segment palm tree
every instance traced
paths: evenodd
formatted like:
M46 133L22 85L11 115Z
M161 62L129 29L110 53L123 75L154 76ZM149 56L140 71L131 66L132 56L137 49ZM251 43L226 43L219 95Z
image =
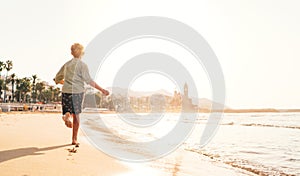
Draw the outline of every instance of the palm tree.
M2 95L2 90L4 90L8 88L6 87L3 79L0 79L0 100Z
M7 85L12 82L11 78L12 77L8 76L4 79L6 79L5 82L7 89L5 90L9 90L8 86ZM8 99L9 101L11 99L11 95ZM6 96L7 96L7 95L6 94Z
M49 86L48 91L50 96L46 98L48 98L48 101L53 101L54 97L54 86Z
M22 95L21 89L19 89L21 83L21 79L17 78L16 80L15 78L16 85L16 89L15 96L17 100L17 102L20 102L21 98L21 93Z
M33 79L32 84L32 94L33 102L36 103L36 96L37 98L36 89L36 83L37 75L32 75L32 81Z
M4 62L0 61L0 80L1 78L1 72L3 71L4 67Z
M7 60L5 64L4 62L4 68L5 68L7 72L5 78L5 86L6 88L7 78L8 72L12 69L13 65L12 61L11 60ZM4 102L6 102L6 89L4 89Z
M4 69L7 69L5 70L10 71L12 69L13 65L13 64L11 60L7 60L4 64Z
M15 76L16 76L14 72L10 77L11 84L12 86L12 90L11 88L12 92L12 100L14 103L14 88L15 80Z
M45 84L43 82L40 82L36 83L36 87L35 85L36 89L35 87L36 91L38 91L38 97L37 95L39 103L41 100L42 93L45 88Z
M17 89L16 93L18 98L17 98L20 103L21 99L25 101L26 101L26 96L29 91L30 93L31 87L31 82L30 78L26 77L25 78L19 79L16 80L17 85L16 88Z
M49 103L47 102L52 102L53 100L54 95L53 86L49 86L47 90L46 88L43 92L42 90L43 101Z
M27 100L26 96L27 98L27 92L28 94L31 90L31 79L27 77L23 78L23 84L21 85L23 89L23 97L25 98L23 98L26 102Z
M56 88L52 91L54 92L54 97L53 101L57 102L59 100L59 96L61 92L60 89L61 88Z
M0 100L2 95L2 90L4 86L4 80L3 82L1 74L4 68L4 62L0 61L0 82L1 80L0 89Z

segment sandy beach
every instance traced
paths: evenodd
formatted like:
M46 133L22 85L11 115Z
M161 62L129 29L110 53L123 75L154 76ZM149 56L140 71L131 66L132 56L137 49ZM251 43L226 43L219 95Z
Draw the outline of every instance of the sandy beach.
M12 114L0 114L0 172L2 176L15 175L26 175L30 176L39 175L70 175L74 176L85 175L115 175L122 172L125 172L127 169L115 160L100 152L87 143L82 140L82 133L80 136L80 146L77 153L72 153L67 150L74 148L71 144L71 129L66 128L60 117L60 114L52 113L16 113Z
M188 161L191 168L189 172L180 172L180 170L185 169L180 166L180 162L172 161L172 157L178 160L178 155L181 151L172 153L171 155L149 163L127 163L119 161L108 156L102 152L96 149L89 143L81 131L79 139L80 146L76 154L68 151L74 147L70 145L71 139L71 129L66 127L61 119L60 114L56 113L0 113L0 170L1 176L16 175L28 176L43 175L47 176L58 175L70 175L74 176L89 175L96 175L107 176L115 175L119 176L130 175L178 175L193 175L193 170L197 170L204 175L246 175L235 169L218 165L218 164L207 161L199 162L199 158L192 156L187 158L195 158L198 162ZM184 160L184 156L180 160Z

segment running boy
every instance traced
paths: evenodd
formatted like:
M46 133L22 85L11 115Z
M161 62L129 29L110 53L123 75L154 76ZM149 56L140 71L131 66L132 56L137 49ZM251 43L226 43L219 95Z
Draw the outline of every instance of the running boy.
M76 43L71 46L71 54L75 57L64 64L56 75L55 80L56 84L63 84L62 91L62 109L63 119L67 127L73 128L72 139L72 145L80 146L77 140L77 138L79 127L79 115L82 111L82 103L84 92L84 83L88 84L102 92L105 95L109 95L108 91L102 88L95 82L94 82L89 73L88 67L81 59L84 53L84 48L80 43ZM70 119L71 115L73 118L73 124Z

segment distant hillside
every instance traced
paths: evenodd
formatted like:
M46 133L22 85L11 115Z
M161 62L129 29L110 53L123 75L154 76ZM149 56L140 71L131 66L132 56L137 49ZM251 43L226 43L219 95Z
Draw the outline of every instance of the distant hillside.
M151 96L155 94L159 94L167 96L173 96L173 93L171 93L163 89L158 90L154 91L134 91L123 88L117 87L113 87L115 88L108 88L109 91L116 95L126 96L128 92L128 96L133 97ZM193 104L197 105L202 109L210 109L213 102L213 101L206 98L192 98L192 100ZM224 107L221 103L216 103L216 107L215 108L216 110L223 109ZM226 109L227 108L226 106L225 106Z
M126 96L128 93L128 96L133 97L137 97L150 96L155 94L159 94L167 96L173 96L173 94L167 91L162 89L154 91L136 91L125 89L126 88L115 87L111 88L111 87L107 89L111 92L113 93L111 94Z
M200 108L201 109L211 109L211 108L213 101L206 98L201 98L199 99L198 100L198 105ZM215 102L215 107L213 108L217 110L228 109L228 107L220 103Z

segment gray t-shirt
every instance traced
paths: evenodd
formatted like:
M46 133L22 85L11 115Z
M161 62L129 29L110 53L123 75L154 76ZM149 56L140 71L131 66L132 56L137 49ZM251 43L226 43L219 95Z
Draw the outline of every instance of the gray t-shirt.
M56 83L58 83L64 79L64 83L62 88L62 92L65 93L80 93L84 92L84 83L85 83L89 84L92 80L91 76L90 76L88 68L86 64L79 59L78 58L74 58L64 64L56 75L55 80Z

